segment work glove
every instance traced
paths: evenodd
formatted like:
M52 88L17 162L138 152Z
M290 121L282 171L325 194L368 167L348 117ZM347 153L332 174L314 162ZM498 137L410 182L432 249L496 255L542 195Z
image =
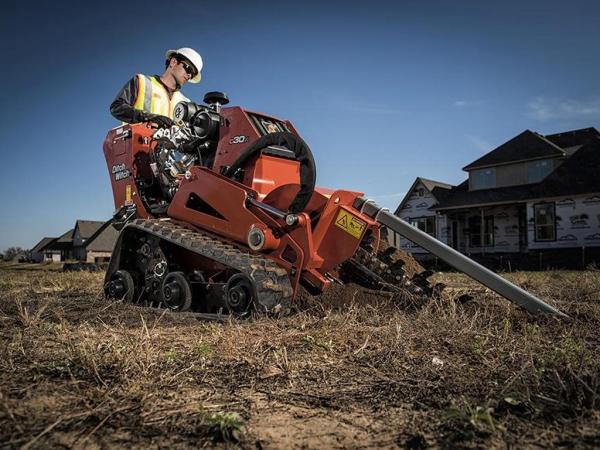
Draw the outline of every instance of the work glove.
M161 115L157 114L148 113L144 113L142 117L142 122L151 122L157 124L159 128L170 128L174 124L173 120L166 116Z

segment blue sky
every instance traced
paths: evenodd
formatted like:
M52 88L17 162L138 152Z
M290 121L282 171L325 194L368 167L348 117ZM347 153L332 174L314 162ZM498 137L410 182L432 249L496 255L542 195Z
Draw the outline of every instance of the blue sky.
M0 73L2 104L2 176L0 180L3 203L0 218L0 251L12 245L31 247L44 236L57 236L73 226L76 219L107 220L115 209L101 145L108 129L117 124L107 110L119 88L135 73L162 73L164 50L185 46L195 47L205 59L202 83L183 87L185 95L200 102L205 92L219 89L228 93L233 104L291 120L311 147L318 166L318 185L362 191L383 205L394 209L417 175L455 184L466 178L460 168L524 130L531 129L544 134L600 125L599 2L507 1L501 3L421 1L317 2L217 2L176 0L167 2L4 2L0 28L4 68Z

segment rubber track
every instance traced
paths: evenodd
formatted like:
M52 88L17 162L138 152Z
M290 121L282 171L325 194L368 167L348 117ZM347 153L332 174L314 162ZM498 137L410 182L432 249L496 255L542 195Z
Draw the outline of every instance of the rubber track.
M174 223L169 220L147 219L136 219L126 225L125 229L137 229L207 258L214 260L239 272L246 274L255 283L257 298L254 307L260 312L285 312L290 308L293 292L286 270L278 266L275 262L260 255L249 253L211 236Z

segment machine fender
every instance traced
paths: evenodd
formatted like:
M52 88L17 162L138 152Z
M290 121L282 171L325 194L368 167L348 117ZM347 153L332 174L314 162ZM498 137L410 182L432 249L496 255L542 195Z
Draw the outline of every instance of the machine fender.
M315 187L316 177L316 168L313 156L311 151L307 144L298 136L292 133L286 132L277 132L268 134L260 138L250 145L227 170L224 175L230 178L234 177L237 171L241 168L255 155L263 149L272 145L283 146L294 152L296 158L300 163L300 189L288 209L290 213L298 213L304 211L311 198Z

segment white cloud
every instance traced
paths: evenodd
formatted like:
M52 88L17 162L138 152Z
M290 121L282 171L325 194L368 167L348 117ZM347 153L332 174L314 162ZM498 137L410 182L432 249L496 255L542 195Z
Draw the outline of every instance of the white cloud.
M477 106L483 104L483 101L479 100L468 100L460 99L455 101L454 102L454 106L459 108L464 107L470 107Z
M467 134L465 136L470 143L476 148L481 151L487 152L493 149L492 145L484 139L480 137L472 135Z
M560 100L552 98L542 97L536 97L529 102L527 115L532 118L539 121L547 121L557 119L590 118L600 118L600 98L594 98L581 101L570 99Z

